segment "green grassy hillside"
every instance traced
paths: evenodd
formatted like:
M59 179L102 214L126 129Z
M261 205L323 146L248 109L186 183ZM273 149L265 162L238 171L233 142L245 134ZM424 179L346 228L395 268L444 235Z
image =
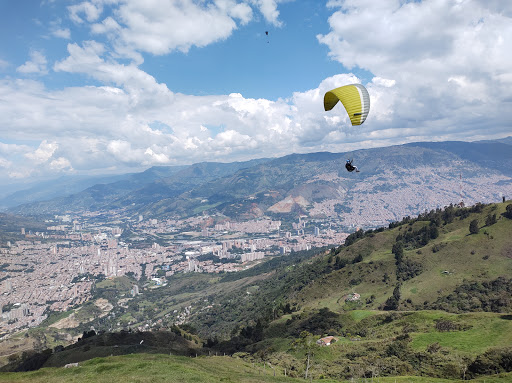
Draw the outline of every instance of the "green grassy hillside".
M0 374L0 382L50 382L54 383L69 382L91 383L102 382L116 383L121 382L156 383L161 382L172 383L193 382L197 383L230 382L252 383L259 382L297 382L296 378L284 377L284 369L267 364L247 362L237 358L227 357L212 357L192 358L163 355L157 355L137 354L102 358L98 358L82 363L77 367L69 368L45 368L34 372L18 373L6 373ZM446 379L405 376L403 377L379 377L378 381L382 383L445 383L459 381ZM472 380L476 383L503 383L512 380L512 374L504 374L500 376ZM336 380L313 377L312 382L348 382L348 380Z
M397 236L409 233L413 233L430 224L429 220L418 219L380 233L371 233L350 246L338 248L336 256L350 263L341 269L321 274L297 295L296 301L306 307L328 307L332 309L342 309L346 304L343 297L352 292L356 292L361 295L361 306L376 309L385 302L399 281L401 296L400 309L441 308L440 298L448 295L465 282L472 281L480 283L494 280L499 277L510 278L512 274L512 221L503 216L507 203L487 205L474 212L466 212L454 217L450 223L440 222L438 226L438 237L430 240L424 245L404 244L404 259L420 265L421 271L417 276L402 281L397 274L396 260L392 252L393 245L397 243ZM470 234L469 229L470 222L477 219L481 228L478 234ZM488 226L484 225L489 215L496 215L497 222ZM359 255L363 256L361 262L350 264ZM477 311L483 309L480 304L467 311ZM371 303L365 303L372 296ZM444 309L451 309L446 303Z

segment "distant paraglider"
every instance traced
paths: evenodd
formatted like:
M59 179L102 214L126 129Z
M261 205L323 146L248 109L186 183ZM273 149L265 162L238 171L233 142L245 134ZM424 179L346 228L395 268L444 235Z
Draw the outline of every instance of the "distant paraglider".
M350 159L347 159L346 161L345 168L346 168L348 172L353 172L355 170L356 172L360 172L360 170L356 167L358 166L353 165L352 162L354 160Z
M362 84L353 84L340 87L327 92L324 96L324 107L325 111L330 111L340 100L347 112L353 126L363 124L367 117L370 109L370 98L367 90Z
M267 31L265 31L265 33L267 37L267 43L269 43L269 39L268 38L269 32Z

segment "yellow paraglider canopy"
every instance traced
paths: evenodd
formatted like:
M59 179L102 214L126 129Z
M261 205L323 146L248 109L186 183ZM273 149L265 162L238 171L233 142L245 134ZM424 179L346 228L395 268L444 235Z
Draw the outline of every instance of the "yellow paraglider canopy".
M365 121L370 109L370 100L368 92L364 86L360 84L353 84L340 87L327 92L324 96L324 109L327 111L331 110L339 101L343 104L350 118L352 125L360 125Z

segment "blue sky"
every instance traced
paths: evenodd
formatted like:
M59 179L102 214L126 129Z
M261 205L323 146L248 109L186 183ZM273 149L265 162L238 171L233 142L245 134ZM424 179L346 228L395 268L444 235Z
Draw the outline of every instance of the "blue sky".
M205 161L233 161L317 151L337 152L418 141L491 139L512 135L512 86L512 5L502 1L467 0L385 1L359 0L34 0L16 1L0 0L0 121L0 176L4 184L71 174L103 174L141 170L153 165L174 165ZM323 93L333 88L357 81L368 87L372 107L364 126L352 128L342 108L323 111Z
M187 53L177 51L164 55L146 54L140 68L155 77L157 81L168 85L173 91L186 94L205 95L240 93L247 97L272 99L285 98L295 91L303 91L314 88L324 79L346 70L341 64L328 57L329 50L327 46L319 44L316 35L330 32L327 20L331 13L324 2L312 0L287 1L279 7L280 19L284 20L280 26L273 25L261 15L255 15L255 20L239 29L224 40L202 47L192 46ZM30 6L23 2L4 1L0 7L4 21L0 27L1 35L13 37L1 40L0 44L3 59L16 64L2 73L16 76L16 67L28 61L27 50L43 51L49 63L64 58L68 39L54 39L53 31L69 29L72 39L76 41L89 39L86 26L75 25L71 20L66 20L68 12L63 2L43 3L39 0L29 0ZM48 73L46 78L41 79L49 89L87 84L100 85L100 83L84 76L70 76L62 73ZM109 9L104 9L105 16L109 14ZM106 39L95 36L100 42ZM67 2L68 6L78 2Z

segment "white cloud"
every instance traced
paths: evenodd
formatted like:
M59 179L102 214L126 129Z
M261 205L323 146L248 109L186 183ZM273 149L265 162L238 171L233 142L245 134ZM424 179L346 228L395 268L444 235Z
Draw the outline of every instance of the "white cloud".
M117 38L114 44L118 52L131 50L159 55L166 54L175 50L186 52L194 45L200 47L228 38L237 27L235 20L239 20L242 24L249 22L251 15L251 9L246 4L238 4L234 1L202 2L187 0L178 1L168 0L147 0L143 2L131 0L126 0L121 3L114 16L92 26L95 33L108 32L117 32Z
M139 63L143 61L139 53L150 53L156 55L163 55L175 51L188 52L192 46L201 47L226 39L238 28L238 24L246 25L254 18L254 9L258 10L264 17L266 21L276 26L282 26L279 16L278 4L284 0L218 0L208 1L186 0L147 0L143 1L133 0L107 1L114 4L113 13L100 21L100 17L105 1L93 0L68 7L71 19L78 23L84 22L80 15L85 14L88 21L92 23L91 31L96 34L106 34L112 42L114 49L119 56L133 59Z
M0 59L0 69L4 69L8 67L9 65L9 63L7 61Z
M24 155L33 161L37 165L41 164L48 161L53 155L58 148L58 144L55 142L47 142L45 139L34 152L28 153Z
M372 96L372 108L364 127L371 127L376 137L391 125L391 130L396 137L409 137L410 128L417 131L416 139L428 139L449 133L452 138L461 137L468 139L481 135L482 128L488 132L503 133L511 128L507 125L512 119L512 109L508 100L512 99L511 70L508 63L512 61L512 21L510 17L510 7L502 2L429 0L420 2L403 2L396 0L384 0L377 2L366 0L329 1L330 6L338 8L329 19L331 31L327 34L318 36L319 41L329 47L331 57L349 68L359 67L369 71L375 75L369 90ZM393 87L385 89L392 81ZM375 109L373 103L378 100Z
M52 35L56 37L67 39L70 39L71 37L71 33L69 28L60 28L52 31Z
M283 23L279 19L279 15L280 13L277 8L278 3L282 1L276 0L252 0L253 3L258 7L260 11L263 15L266 21L274 25L274 26L281 27Z
M68 171L72 171L73 169L69 160L63 157L60 157L56 159L52 161L51 161L49 165L51 170L61 171L65 170Z
M62 70L79 71L118 85L96 87L92 86L67 88L59 91L49 91L36 81L0 80L0 98L8 100L0 105L0 136L9 139L21 139L41 142L36 149L18 145L16 154L12 147L0 146L0 153L5 163L17 163L16 172L12 167L8 168L12 177L62 171L84 171L116 168L120 171L135 167L163 164L177 164L204 161L228 161L323 150L340 151L407 142L409 137L432 139L432 128L403 126L395 123L397 113L404 119L405 112L395 110L402 89L389 78L376 77L367 85L371 98L371 113L366 123L358 128L352 127L342 107L338 106L328 113L323 110L323 95L327 91L343 84L361 82L353 74L343 74L324 79L316 89L294 93L290 99L274 101L245 98L240 94L209 96L193 96L173 93L146 73L137 68L106 62L96 54L102 52L101 46L93 45L86 47L72 46L70 57L57 65ZM462 138L468 128L451 130L446 128L446 116L436 126L436 137ZM465 78L452 78L453 86L465 86ZM506 130L488 130L489 136L503 134ZM26 161L19 161L20 153Z
M143 153L148 156L149 156L149 158L146 163L149 164L167 164L171 163L169 158L166 154L162 153L155 153L151 148L147 148L145 152Z
M103 7L96 1L92 2L85 1L79 4L68 6L68 10L71 18L74 22L81 24L85 21L80 17L81 14L85 15L86 20L89 22L93 22L97 20L100 16L103 11Z
M12 166L12 162L8 160L7 159L0 156L0 167L4 168L8 168Z
M48 74L47 65L47 61L45 56L39 51L34 50L30 52L31 60L26 62L22 65L17 68L17 72L23 73Z

